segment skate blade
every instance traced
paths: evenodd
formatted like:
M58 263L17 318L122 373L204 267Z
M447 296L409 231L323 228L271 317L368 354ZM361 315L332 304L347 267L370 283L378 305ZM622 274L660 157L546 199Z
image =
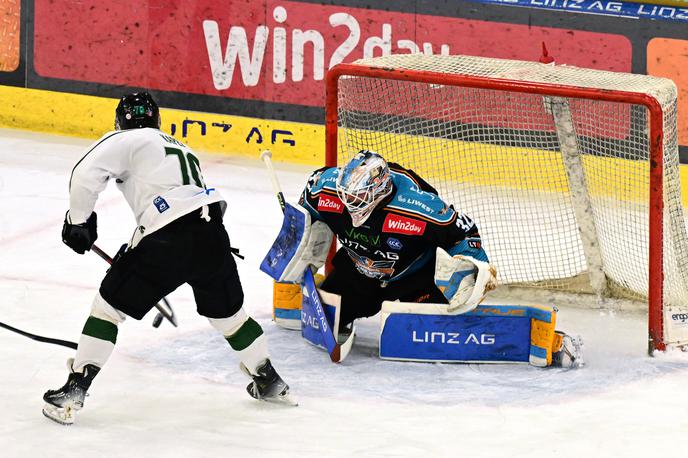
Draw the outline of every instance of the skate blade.
M57 423L62 425L69 426L73 424L75 416L74 413L74 409L70 407L66 407L62 408L46 403L42 410L44 416L49 419Z
M249 393L254 399L274 404L278 404L292 406L298 406L298 402L290 393L287 387L286 393L282 393L275 396L264 397L258 396L256 392L249 391Z
M292 406L294 407L298 406L298 401L294 397L289 394L284 395L280 395L272 397L266 398L260 398L260 400L270 403L282 405Z

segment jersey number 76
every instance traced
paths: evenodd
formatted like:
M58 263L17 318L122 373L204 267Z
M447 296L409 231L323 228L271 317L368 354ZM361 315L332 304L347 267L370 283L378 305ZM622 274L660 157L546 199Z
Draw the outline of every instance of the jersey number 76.
M200 169L200 162L196 156L190 152L185 153L181 149L169 147L165 147L165 151L166 155L175 155L179 158L183 184L188 186L190 182L189 176L190 174L194 182L198 187L205 188Z

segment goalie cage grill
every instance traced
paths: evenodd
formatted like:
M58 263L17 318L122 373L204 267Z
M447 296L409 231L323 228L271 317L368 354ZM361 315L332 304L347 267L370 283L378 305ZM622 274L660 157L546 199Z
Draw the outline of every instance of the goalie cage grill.
M351 64L339 64L328 71L326 111L327 166L344 163L360 149L370 149L419 173L437 188L442 197L475 219L491 261L496 265L500 285L596 294L601 301L606 297L624 297L648 304L649 349L665 350L666 344L681 345L688 343L688 324L680 321L688 309L688 243L681 199L677 134L677 89L671 80L649 76L492 58L412 54L363 59Z

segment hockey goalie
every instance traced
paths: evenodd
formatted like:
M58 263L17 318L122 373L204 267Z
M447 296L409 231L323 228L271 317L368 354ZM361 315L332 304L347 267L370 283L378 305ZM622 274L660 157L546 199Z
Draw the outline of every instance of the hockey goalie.
M319 294L330 313L326 313L336 338L340 340L352 334L354 320L381 313L380 354L382 358L402 360L463 362L527 362L539 366L577 366L581 364L580 340L555 330L556 308L549 306L480 306L486 294L496 286L496 271L482 245L478 228L471 218L443 201L432 186L411 170L385 160L382 155L363 149L341 168L327 167L315 171L309 178L298 205L287 205L284 223L275 243L260 267L276 280L275 293L276 309L295 310L302 303L300 320L301 328L309 326L305 312L310 300L295 283L302 283L305 269L320 268L324 263L334 234L341 246L332 260L333 269L319 286Z

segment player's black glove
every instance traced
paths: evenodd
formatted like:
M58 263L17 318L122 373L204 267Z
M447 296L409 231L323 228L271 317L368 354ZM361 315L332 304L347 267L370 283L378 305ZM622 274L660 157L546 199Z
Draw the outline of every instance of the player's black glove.
M66 213L62 233L62 241L78 254L83 254L90 249L93 244L97 239L97 215L93 211L85 223L77 224L69 224Z

